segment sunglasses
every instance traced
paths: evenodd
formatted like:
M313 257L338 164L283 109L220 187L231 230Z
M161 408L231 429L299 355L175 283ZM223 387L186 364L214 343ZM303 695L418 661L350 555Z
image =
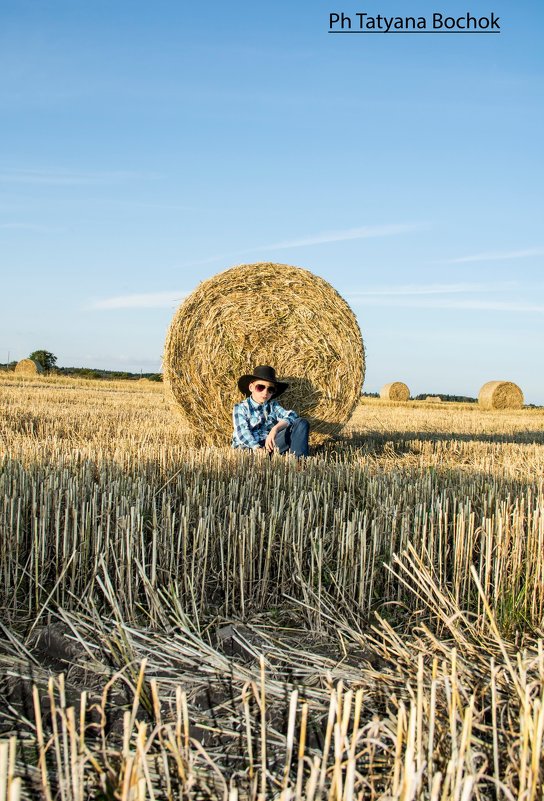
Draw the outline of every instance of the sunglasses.
M258 383L254 385L257 392L261 392L265 390L272 394L275 394L277 388L273 387L269 387L263 384Z

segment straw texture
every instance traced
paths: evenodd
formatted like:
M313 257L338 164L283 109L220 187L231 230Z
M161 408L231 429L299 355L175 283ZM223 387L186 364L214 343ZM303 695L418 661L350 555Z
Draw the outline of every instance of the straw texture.
M398 401L405 401L409 399L410 395L409 387L404 382L392 382L383 386L380 391L380 398L387 400Z
M506 381L490 381L483 385L480 390L478 398L479 404L483 409L517 409L522 408L524 401L523 394L521 390L515 383Z
M232 406L243 399L237 387L238 378L260 364L272 364L279 379L287 381L290 386L281 397L281 405L309 419L312 433L311 441L315 444L338 432L351 415L360 398L365 368L363 341L355 316L345 301L326 281L306 270L284 264L256 263L236 266L205 281L184 301L175 314L166 338L163 366L166 396L174 401L185 423L201 441L210 444L227 444L232 436Z
M39 363L28 358L22 360L18 362L15 368L15 372L21 374L29 375L33 375L40 374L44 372L42 367Z

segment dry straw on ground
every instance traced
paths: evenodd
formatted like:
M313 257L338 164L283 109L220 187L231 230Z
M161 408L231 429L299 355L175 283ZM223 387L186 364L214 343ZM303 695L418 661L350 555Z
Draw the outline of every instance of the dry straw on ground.
M423 801L542 801L544 781L543 529L544 411L536 408L490 415L472 404L444 403L437 409L365 398L350 422L346 441L326 447L300 471L288 459L254 460L252 455L211 448L194 450L179 436L176 418L165 407L159 385L152 390L133 381L101 381L53 375L37 382L0 371L1 490L0 495L0 610L0 800L171 799L318 801Z
M483 385L479 393L478 399L480 407L484 409L517 409L522 408L524 401L523 394L520 388L514 382L500 381L490 381Z
M18 362L15 368L15 372L21 374L28 375L32 375L41 374L44 372L42 366L37 362L31 359L27 358L22 360Z
M385 400L398 401L405 401L409 399L410 395L409 387L404 382L392 382L383 386L380 391L380 398Z
M178 308L167 334L164 357L164 376L167 394L174 400L185 422L204 441L210 444L228 444L232 433L232 406L243 399L237 387L238 378L260 364L269 364L275 367L278 377L289 382L289 388L281 397L281 404L310 419L314 443L337 433L350 417L359 400L365 371L364 348L356 318L346 302L326 281L306 270L283 264L258 263L235 266L202 283Z

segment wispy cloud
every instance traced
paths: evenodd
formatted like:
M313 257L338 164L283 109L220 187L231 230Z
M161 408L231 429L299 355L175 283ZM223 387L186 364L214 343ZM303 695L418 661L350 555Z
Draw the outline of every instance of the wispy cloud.
M132 309L137 308L171 308L177 305L186 297L187 293L179 290L148 293L132 294L117 296L95 301L90 304L90 308L96 310Z
M253 253L259 253L265 251L270 252L336 242L360 239L395 236L416 231L425 228L428 224L418 223L400 223L398 224L387 224L372 226L365 226L328 231L263 245L256 245L250 248L215 255L191 262L191 266L209 264L219 261L229 261Z
M47 233L58 232L63 229L46 225L16 222L12 222L10 223L0 223L0 230L12 230L17 231L17 230L37 232L40 233Z
M37 185L37 184L66 186L87 185L94 185L114 183L137 179L156 179L161 176L155 173L124 171L96 171L80 172L61 169L51 170L25 169L0 169L0 183L11 183Z
M323 232L308 236L267 245L260 245L252 248L219 255L212 256L191 262L185 266L195 266L209 264L219 261L229 261L238 257L254 253L294 248L325 243L377 237L393 236L418 230L425 226L421 224L403 223L360 227ZM92 302L89 308L96 310L136 308L168 308L180 302L188 293L175 290L171 292L161 292L127 295L109 298Z
M459 263L464 263L490 261L512 260L544 255L544 247L531 248L511 251L490 251L462 257L444 260L443 263L448 263L452 264Z
M520 287L516 281L505 282L411 285L395 285L348 291L343 294L347 301L356 306L369 306L435 309L446 309L538 313L544 313L544 304L509 297L506 301L492 296L503 293L511 293Z
M325 231L317 234L257 247L253 250L274 250L295 248L327 243L369 238L394 236L419 230L423 227L422 224L410 224L388 224L373 226L365 226L339 230Z
M412 284L404 285L395 285L371 287L367 289L350 291L345 295L353 300L361 300L377 297L388 298L398 296L405 296L448 295L480 292L481 293L509 291L516 287L516 281L485 283L463 283L441 284L436 283L423 285Z
M436 298L430 299L418 298L384 298L370 297L365 299L359 298L352 299L347 295L347 300L354 305L414 308L471 310L534 313L544 313L544 304L538 304L520 301L507 301L476 299L458 299Z
M510 300L504 301L477 299L467 299L459 301L452 301L451 304L444 304L443 308L454 308L474 310L486 310L512 312L531 313L544 313L544 304L538 304L527 302Z

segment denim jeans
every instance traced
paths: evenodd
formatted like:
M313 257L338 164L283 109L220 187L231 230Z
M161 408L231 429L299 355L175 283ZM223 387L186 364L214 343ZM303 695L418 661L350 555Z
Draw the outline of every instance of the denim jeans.
M275 447L282 455L288 451L293 454L298 458L303 456L305 457L309 455L309 447L308 443L309 431L309 422L303 418L299 418L293 423L282 429L275 435Z

